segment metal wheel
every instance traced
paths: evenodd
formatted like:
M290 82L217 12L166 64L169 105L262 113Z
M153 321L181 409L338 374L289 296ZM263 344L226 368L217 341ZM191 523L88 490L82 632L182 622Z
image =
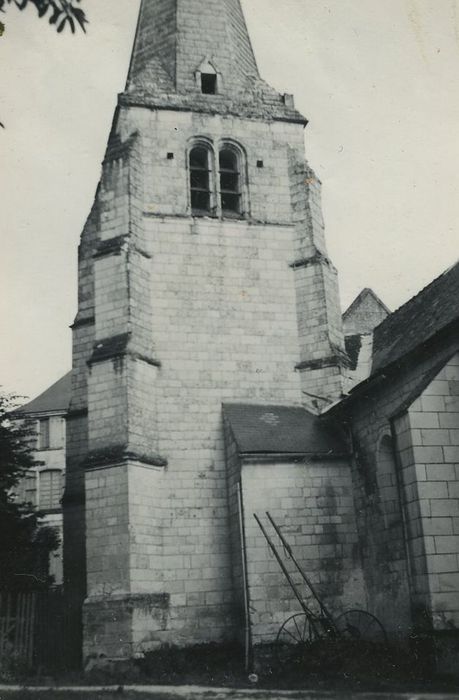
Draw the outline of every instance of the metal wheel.
M357 641L383 643L387 641L387 636L384 628L380 621L373 615L364 610L352 609L345 612L338 616L335 621L337 629L345 638Z
M304 659L304 655L311 644L316 638L316 634L306 614L303 612L290 616L281 626L277 635L275 649L278 662L282 665L293 663L300 663Z

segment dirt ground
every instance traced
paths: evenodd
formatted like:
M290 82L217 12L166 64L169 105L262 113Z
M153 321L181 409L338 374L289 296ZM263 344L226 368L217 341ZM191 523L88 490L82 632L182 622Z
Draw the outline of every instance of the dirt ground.
M11 678L0 680L10 684L16 681L22 686L35 686L34 692L19 690L13 694L5 686L0 686L0 700L62 700L70 697L74 700L145 700L149 698L164 700L203 698L207 700L277 699L284 697L294 700L308 698L332 700L336 698L371 697L381 700L392 698L455 697L459 700L459 677L434 675L429 669L430 665L428 657L398 649L346 643L343 648L334 642L307 648L299 654L280 659L272 649L266 648L258 650L252 670L257 675L249 678L240 649L234 646L202 645L188 649L165 648L148 654L134 664L108 661L85 672L49 675L39 673L18 679ZM77 689L83 686L93 686L94 690L81 695ZM99 689L108 687L119 690L102 693ZM143 690L147 685L149 690L143 695ZM65 685L69 690L59 690ZM41 690L44 686L53 690Z
M90 691L84 692L46 689L33 692L25 690L11 691L0 689L0 700L150 700L283 700L348 700L422 700L459 700L459 694L427 694L409 693L405 694L389 693L370 694L338 691L328 692L301 690L294 691L248 690L241 689L237 690L205 689L194 687L167 688L153 689L149 692L138 692L128 689L109 692L103 691Z

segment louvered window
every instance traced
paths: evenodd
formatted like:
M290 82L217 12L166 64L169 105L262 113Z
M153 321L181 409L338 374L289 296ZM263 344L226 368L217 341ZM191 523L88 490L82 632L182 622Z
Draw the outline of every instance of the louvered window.
M206 212L210 212L211 208L211 190L210 186L211 180L210 153L208 149L202 146L197 146L190 151L190 180L191 202L191 208L194 213Z
M227 148L220 151L219 157L220 179L220 192L222 213L240 214L241 210L241 201L240 176L238 158L237 154L232 150Z

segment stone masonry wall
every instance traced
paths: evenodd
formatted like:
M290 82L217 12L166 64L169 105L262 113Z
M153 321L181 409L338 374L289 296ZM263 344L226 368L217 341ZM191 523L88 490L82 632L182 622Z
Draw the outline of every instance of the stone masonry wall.
M87 532L88 588L91 594L84 607L84 628L85 632L84 657L101 649L110 657L131 656L155 647L163 640L163 630L174 630L177 642L180 636L180 623L178 611L185 603L181 584L177 595L172 581L168 587L168 593L164 594L164 576L162 567L170 561L169 534L174 515L167 503L161 501L162 483L164 478L163 469L133 463L93 469L86 473L87 506L86 510ZM173 552L179 558L180 547L174 547Z
M231 573L233 593L233 602L234 608L233 612L238 638L242 642L247 620L248 594L244 572L247 563L246 542L244 531L244 507L241 478L241 465L237 445L234 439L231 428L225 419L224 425L227 472L228 505L229 515L229 532L231 555Z
M394 460L398 460L398 451L405 448L402 435L407 429L406 419L400 418L406 403L432 370L443 361L447 362L457 344L457 338L452 333L444 336L440 344L425 349L424 354L400 363L384 382L376 382L358 395L358 401L348 403L342 416L352 429L355 455L353 478L366 587L368 591L370 610L380 618L390 634L404 636L413 624L421 624L425 614L425 591L417 587L417 583L413 569L413 557L417 554L406 548L403 519L409 520L413 514L409 504L405 508L405 502L414 486L414 478L406 478L405 483L401 482L399 474L398 503L394 500L393 526L389 528L383 499L387 492L383 489L387 484L387 458L378 458L382 440L392 437L392 419L396 440ZM405 533L410 525L405 521ZM393 602L387 606L388 598ZM400 436L403 441L398 445Z
M149 261L150 293L146 302L152 321L144 332L152 337L151 355L159 361L145 395L131 371L144 360L125 357L119 370L120 400L125 402L125 426L119 425L113 391L116 371L114 360L92 363L90 393L91 443L95 448L116 444L128 428L130 444L142 438L135 435L142 409L152 413L150 423L141 430L168 463L159 474L128 463L127 490L120 490L118 501L110 505L100 493L103 487L87 488L87 535L90 551L102 552L112 547L114 519L128 537L131 558L108 570L88 553L89 606L92 631L96 626L92 601L99 598L104 581L116 592L135 595L165 592L171 599L165 629L135 628L128 643L156 645L160 640L187 643L235 636L226 479L221 403L230 399L300 404L299 378L295 370L298 354L293 274L289 264L294 257L288 177L287 138L302 146L302 129L298 125L246 123L234 119L178 113L168 114L139 109L130 111L128 123L120 119L120 134L125 141L133 130L140 132L131 154L130 169L142 173L141 184L131 192L144 213L143 229L137 237L144 252L142 260ZM204 135L218 143L219 138L238 140L246 151L251 215L249 220L192 219L189 215L187 156L190 137ZM117 308L125 309L126 279L122 264L123 249L116 258L97 258L101 311L101 333L106 337L113 315L113 334L121 332ZM131 315L145 303L145 294L137 299L130 294ZM108 639L102 623L98 638ZM130 267L133 280L143 273ZM99 307L96 300L96 329L99 325ZM115 467L106 465L107 479ZM263 160L265 168L257 168L256 160ZM111 241L104 234L107 251ZM142 331L133 329L133 339ZM114 282L116 294L109 292Z
M221 404L227 400L297 405L303 401L297 365L300 358L297 323L294 262L297 258L298 225L293 225L290 173L293 152L299 162L304 162L303 128L301 124L241 119L225 116L133 108L120 111L116 134L112 134L100 192L102 216L99 248L94 259L96 339L89 370L89 454L103 456L107 480L117 477L116 447L123 448L127 482L115 504L104 500L88 473L87 504L87 537L89 550L101 552L112 547L113 517L128 539L131 557L122 554L110 573L88 553L88 608L91 612L91 630L96 628L94 600L99 599L104 576L117 596L163 593L169 597L164 629L134 617L129 644L189 643L235 637L238 617L232 582L226 471ZM217 162L219 145L231 141L240 144L246 159L240 172L249 205L244 219L190 216L188 152L196 138L204 138L215 150ZM148 463L163 465L159 473L141 468L142 454ZM107 349L119 347L122 357L110 356ZM103 622L99 638L108 639ZM304 245L308 235L306 211ZM319 279L318 286L325 293L325 286Z
M64 520L64 580L66 588L77 598L83 600L86 590L85 524L84 504L85 500L83 462L88 452L87 419L87 378L88 374L87 361L92 351L94 340L94 290L93 257L97 244L97 237L100 226L100 206L96 199L84 229L78 251L78 310L72 330L73 347L72 352L72 385L71 398L67 420L66 461L66 480L63 504Z
M405 497L410 516L410 529L416 590L423 593L435 630L450 630L459 628L459 355L455 355L424 390L421 395L409 408L404 420L405 432L400 434L398 441L405 482Z
M321 200L321 184L307 163L298 160L298 154L291 148L290 155L290 171L292 216L295 224L295 259L292 266L294 271L297 301L298 332L300 348L298 368L301 374L302 388L305 396L309 397L309 405L326 405L327 401L340 398L342 394L342 366L346 364L343 330L339 299L337 272L328 257L325 240L325 231Z
M241 472L245 522L252 633L254 644L274 641L280 625L292 614L301 609L276 560L270 553L265 539L253 516L254 512L259 516L274 544L279 544L279 551L283 557L283 548L264 513L268 510L279 526L306 574L332 611L338 613L347 608L367 608L362 575L350 469L346 461L310 461L306 459L302 462L286 462L266 461L262 463L250 462L243 463ZM292 562L284 558L289 572L310 603L315 606Z

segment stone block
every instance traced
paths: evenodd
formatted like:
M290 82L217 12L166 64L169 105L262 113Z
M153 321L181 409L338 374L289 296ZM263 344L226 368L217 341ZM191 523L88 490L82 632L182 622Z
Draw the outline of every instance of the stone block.
M452 412L450 413L443 413L439 414L439 423L441 428L453 429L457 428L459 422L459 418L457 413Z
M417 486L418 495L420 499L448 499L448 486L446 482L440 481L428 481L424 482L420 482Z
M459 572L453 568L448 569L449 568L443 569L448 573L439 573L439 580L440 586L442 591L446 592L451 591L456 591L459 597L459 577ZM458 596L455 604L453 609L459 610L459 598ZM452 565L445 564L447 567Z
M458 413L459 413L459 396L455 395L453 396L448 396L444 397L445 406L445 410L449 412Z
M453 534L453 519L450 517L433 517L428 520L424 521L423 525L424 531L426 535L449 535Z
M448 581L454 581L458 583L458 591L459 589L459 573L457 573L457 554L437 554L435 555L430 555L428 559L428 565L429 571L440 574L444 574L446 573L449 575L443 580Z
M432 517L438 517L457 516L458 510L458 502L454 499L440 499L436 500L432 500L431 505L431 513Z
M413 448L414 463L419 463L425 464L432 463L442 463L444 460L442 448L439 446L425 446L421 447L417 446Z
M441 445L448 445L450 441L450 436L448 430L444 429L421 429L421 435L422 445L430 446Z
M437 553L442 554L455 553L459 554L459 535L449 535L445 536L435 536L435 548Z
M430 383L423 392L423 397L428 396L446 396L450 394L449 388L449 382L446 380L442 380L437 378Z
M445 400L444 396L425 396L423 395L421 399L422 410L426 412L443 412L446 410L445 405Z
M445 464L438 464L429 464L425 465L426 472L426 476L428 481L446 481L448 482L455 479L455 470L453 465Z
M459 463L459 445L455 445L453 446L443 446L444 457L444 461L452 463Z

